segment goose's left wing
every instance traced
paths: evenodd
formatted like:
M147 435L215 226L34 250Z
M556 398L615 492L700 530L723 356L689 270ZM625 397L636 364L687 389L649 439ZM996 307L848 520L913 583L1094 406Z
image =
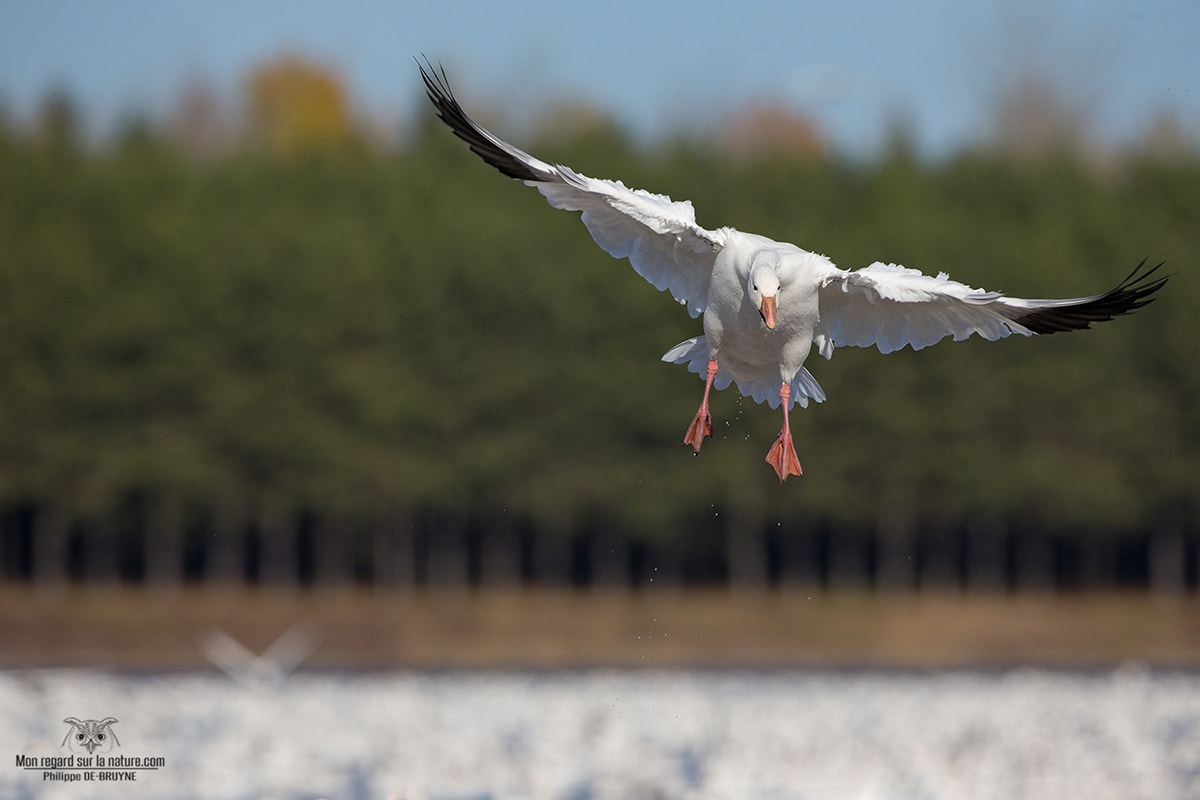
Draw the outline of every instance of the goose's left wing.
M706 306L709 281L717 253L725 246L726 236L722 230L712 231L697 226L691 202L674 202L668 197L625 187L621 182L596 179L578 174L563 165L548 164L505 142L471 120L454 97L444 73L419 66L430 99L441 119L481 158L507 176L537 188L554 208L582 212L582 220L599 246L616 258L628 258L637 272L659 290L669 290L676 300L687 307L692 317L700 316Z
M975 333L991 341L1017 333L1025 336L1083 329L1128 313L1153 301L1152 295L1166 283L1168 276L1154 277L1157 267L1146 270L1144 261L1126 279L1108 292L1088 297L1065 299L1022 299L970 287L950 279L943 273L933 277L897 265L877 263L853 272L833 269L822 278L819 294L819 322L814 331L814 341L822 355L830 357L835 346L876 347L885 354L910 345L915 351L950 336L959 341Z

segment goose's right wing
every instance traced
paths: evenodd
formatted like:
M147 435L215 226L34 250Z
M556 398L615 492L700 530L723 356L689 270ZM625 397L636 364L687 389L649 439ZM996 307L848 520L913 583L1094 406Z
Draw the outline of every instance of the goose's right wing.
M676 202L665 196L628 188L620 182L585 177L562 165L548 164L505 142L474 122L463 110L451 92L445 73L419 66L430 99L441 119L481 158L507 176L537 188L554 208L582 212L582 220L599 246L616 258L628 258L636 271L660 291L667 290L697 318L706 307L709 281L717 253L724 247L727 238L723 230L709 231L697 225L691 202Z

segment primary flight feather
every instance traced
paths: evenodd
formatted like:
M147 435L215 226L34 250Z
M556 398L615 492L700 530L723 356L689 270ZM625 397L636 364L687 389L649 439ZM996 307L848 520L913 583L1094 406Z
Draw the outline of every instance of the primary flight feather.
M637 272L660 291L667 291L695 317L703 315L704 334L674 346L662 360L682 364L705 378L704 396L683 440L699 451L704 438L712 433L709 393L735 383L743 395L783 410L783 426L766 459L781 480L802 473L791 436L788 415L791 403L826 399L818 383L803 365L813 346L828 359L837 346L876 347L884 354L909 346L918 350L951 335L957 341L976 333L988 340L1083 329L1145 306L1168 279L1141 265L1111 291L1089 297L1041 300L1020 299L970 287L941 274L933 277L893 264L876 263L855 271L840 270L828 258L793 245L725 227L710 231L697 225L692 205L612 181L585 177L562 165L546 163L505 142L474 122L456 101L444 72L418 65L430 99L439 117L481 158L507 176L538 189L553 207L577 212L598 245L616 258L627 258Z

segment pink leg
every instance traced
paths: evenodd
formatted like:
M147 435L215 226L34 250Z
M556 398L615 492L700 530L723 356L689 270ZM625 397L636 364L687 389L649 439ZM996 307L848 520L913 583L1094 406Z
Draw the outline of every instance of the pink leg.
M779 392L784 415L783 426L777 439L766 457L766 462L774 468L782 483L790 475L800 476L802 472L794 447L790 431L788 415L791 389L789 384L783 383Z
M716 360L709 360L707 370L706 383L702 402L697 413L688 428L685 436L684 443L693 445L696 452L700 450L704 437L712 434L712 422L708 404L709 395L718 367Z

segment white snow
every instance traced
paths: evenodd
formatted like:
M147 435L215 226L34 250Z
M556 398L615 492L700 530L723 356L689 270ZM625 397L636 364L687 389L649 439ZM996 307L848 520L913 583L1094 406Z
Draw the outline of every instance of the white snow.
M1021 669L991 672L781 671L660 671L297 673L280 685L246 686L211 673L139 675L71 670L0 672L0 797L90 800L150 798L412 800L591 800L657 798L786 798L1062 800L1165 800L1200 797L1200 674L1131 668L1105 671L1061 672ZM47 781L39 771L17 768L15 756L69 755L61 746L67 718L115 718L120 745L109 756L163 756L166 766L119 783Z

